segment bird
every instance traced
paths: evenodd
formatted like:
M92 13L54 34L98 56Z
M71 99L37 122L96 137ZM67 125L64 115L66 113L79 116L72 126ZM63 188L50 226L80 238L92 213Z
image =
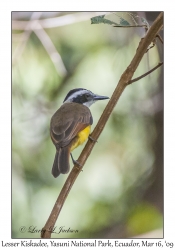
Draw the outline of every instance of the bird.
M69 159L71 154L71 156L73 163L77 163L77 161L74 161L73 157L71 153L72 151L87 140L90 134L91 130L91 126L93 123L93 118L91 112L89 108L92 104L99 100L109 99L109 97L105 96L98 95L93 93L89 90L82 88L76 88L69 91L64 100L60 108L55 112L51 118L50 125L50 136L52 141L56 148L56 152L55 157L52 168L52 175L56 178L61 174L67 174L70 169Z

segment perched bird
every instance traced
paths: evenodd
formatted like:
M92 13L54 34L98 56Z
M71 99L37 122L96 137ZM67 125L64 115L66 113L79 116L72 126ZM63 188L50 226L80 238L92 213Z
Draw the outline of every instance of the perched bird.
M69 161L69 155L71 154L72 159L74 163L77 162L73 160L71 152L77 147L86 141L90 133L91 126L93 122L93 119L89 107L94 103L99 100L109 99L109 97L97 95L88 90L81 88L77 88L68 92L63 102L63 104L55 113L51 118L50 129L50 134L52 141L56 148L56 152L54 161L52 169L52 173L55 178L59 176L61 172L63 174L68 173L70 168Z

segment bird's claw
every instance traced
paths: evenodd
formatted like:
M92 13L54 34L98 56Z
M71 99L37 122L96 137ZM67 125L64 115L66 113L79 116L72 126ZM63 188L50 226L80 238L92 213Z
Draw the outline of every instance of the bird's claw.
M71 155L72 161L74 165L77 165L81 167L83 166L77 161L73 159L72 153L69 155Z

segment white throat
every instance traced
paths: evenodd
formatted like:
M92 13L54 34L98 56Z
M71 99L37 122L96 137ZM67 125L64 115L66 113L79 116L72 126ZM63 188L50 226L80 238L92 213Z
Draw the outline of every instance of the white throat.
M86 106L89 107L94 103L97 101L96 100L91 100L93 101L89 101L82 104Z

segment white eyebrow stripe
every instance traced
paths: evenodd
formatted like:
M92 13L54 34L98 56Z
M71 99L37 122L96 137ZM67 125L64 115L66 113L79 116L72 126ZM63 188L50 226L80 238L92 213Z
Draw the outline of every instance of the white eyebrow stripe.
M86 93L89 93L89 91L85 90L79 90L75 92L68 97L65 102L68 102L72 100L79 95L82 95Z

